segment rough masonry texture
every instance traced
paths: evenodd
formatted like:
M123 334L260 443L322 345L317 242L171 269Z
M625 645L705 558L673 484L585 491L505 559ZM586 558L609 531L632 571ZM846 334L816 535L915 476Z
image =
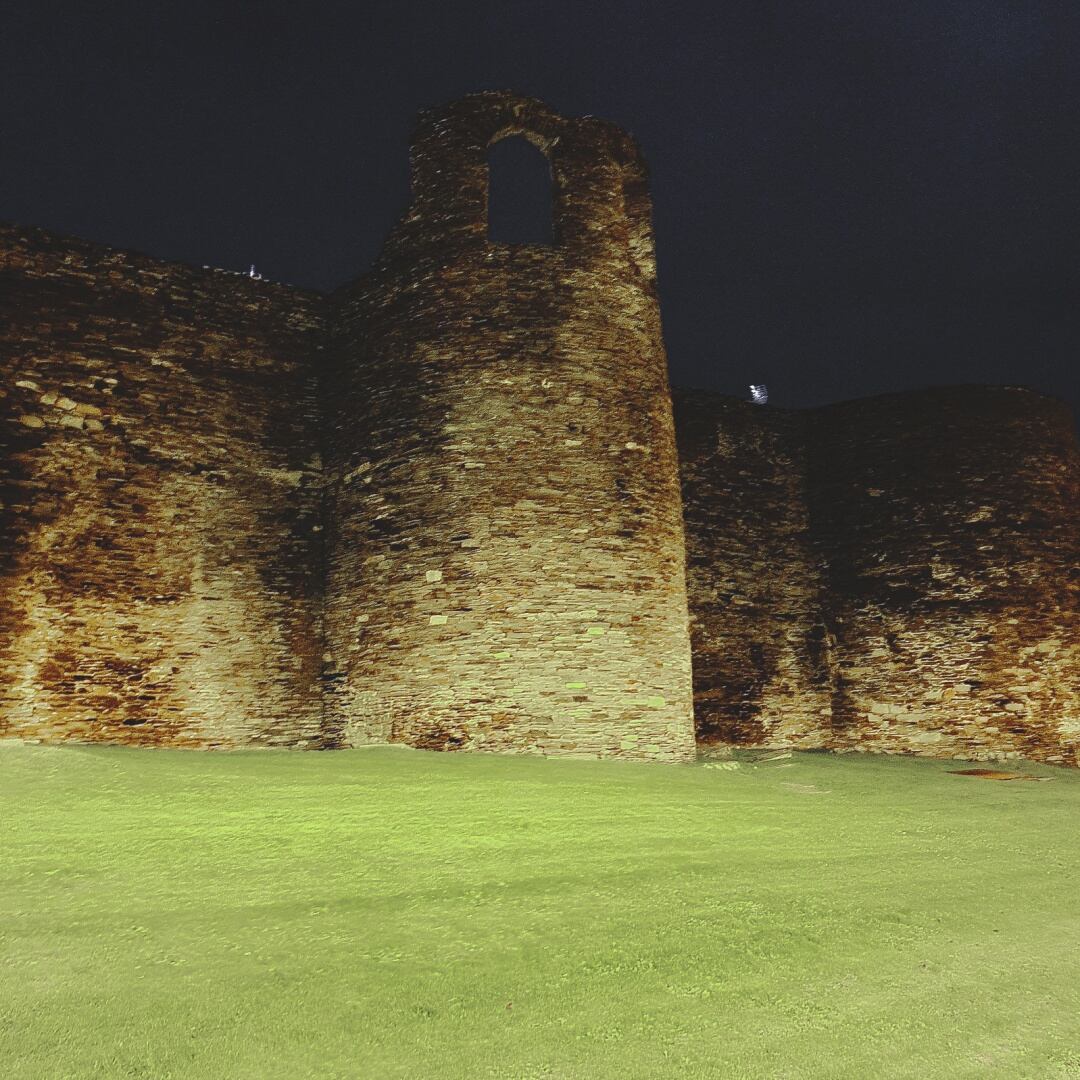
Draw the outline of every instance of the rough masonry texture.
M176 265L29 228L0 227L0 515L0 736L198 747L282 746L324 749L393 741L424 748L693 761L698 746L791 746L1080 764L1080 457L1067 409L1024 388L959 386L792 412L684 390L670 395L660 325L645 165L627 134L597 119L564 119L539 102L502 92L477 94L422 116L413 144L413 200L370 273L328 297L217 270ZM487 238L488 147L520 135L548 156L554 192L554 244L507 245Z
M1015 387L955 387L900 394L801 411L765 408L702 392L677 392L675 400L682 472L698 742L900 752L972 759L1009 756L1076 765L1080 738L1080 461L1071 416L1063 404Z

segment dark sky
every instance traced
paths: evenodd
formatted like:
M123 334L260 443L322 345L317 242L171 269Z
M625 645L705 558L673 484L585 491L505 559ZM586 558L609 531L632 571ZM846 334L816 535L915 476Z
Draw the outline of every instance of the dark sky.
M244 270L251 262L268 278L327 290L365 271L408 199L407 141L417 109L481 89L507 88L542 98L562 113L612 119L636 135L650 161L665 330L674 381L746 396L747 383L765 381L776 405L806 405L935 383L1020 383L1080 404L1080 38L1074 0L950 0L762 2L443 2L87 4L26 1L6 7L0 42L0 219L37 225L170 259Z

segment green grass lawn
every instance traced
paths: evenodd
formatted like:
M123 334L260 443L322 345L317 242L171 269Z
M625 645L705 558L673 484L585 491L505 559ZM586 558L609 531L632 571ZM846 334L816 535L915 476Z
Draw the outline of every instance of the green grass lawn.
M740 754L736 768L429 753L394 747L324 753L269 751L216 753L0 744L0 1069L3 1080L89 1078L414 1078L418 1080L706 1078L1080 1078L1080 774L1071 769L1009 763L1053 782L991 781L947 774L970 763L806 753L768 762Z

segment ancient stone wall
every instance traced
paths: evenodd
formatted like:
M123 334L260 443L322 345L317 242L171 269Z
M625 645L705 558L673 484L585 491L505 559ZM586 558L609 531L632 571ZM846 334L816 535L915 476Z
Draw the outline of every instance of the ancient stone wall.
M0 233L0 734L37 738L199 746L264 745L313 746L325 744L319 691L321 554L317 455L312 443L316 349L323 309L321 299L238 275L179 266L33 230L4 227Z
M689 391L677 395L678 450L660 328L646 171L634 143L619 129L594 119L566 120L533 100L486 92L423 115L413 146L413 200L370 274L328 298L219 271L179 266L33 230L0 226L0 735L157 745L334 747L388 741L421 747L690 761L699 743L848 748L974 758L1009 755L1080 765L1080 457L1066 408L1019 388L954 387L792 412ZM488 240L487 147L509 135L525 137L548 157L554 184L554 244L513 246Z
M954 387L850 402L817 410L811 422L808 461L813 529L828 562L826 595L839 665L833 715L833 745L878 751L899 750L945 757L1015 756L1075 765L1080 744L1080 463L1070 412L1059 402L1013 387Z
M1020 387L956 387L861 400L795 414L687 391L676 396L686 519L698 738L735 744L820 746L967 758L1016 756L1075 765L1080 744L1080 461L1068 409Z
M832 691L829 636L824 622L822 562L811 539L806 490L805 413L762 407L716 394L676 390L674 395L687 541L687 584L690 601L695 716L698 744L822 746L828 733Z
M632 143L620 130L596 120L565 120L533 101L484 93L423 117L413 148L413 203L372 274L338 297L327 459L330 534L326 616L333 708L351 744L389 740L423 747L688 760L694 753L682 528L672 418L656 296L643 166ZM495 139L522 134L549 155L555 184L555 246L500 245L487 241L487 148Z

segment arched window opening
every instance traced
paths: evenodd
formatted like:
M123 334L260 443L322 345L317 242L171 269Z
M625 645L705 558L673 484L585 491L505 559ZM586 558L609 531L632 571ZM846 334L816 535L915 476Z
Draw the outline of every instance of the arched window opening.
M554 241L552 175L547 156L523 136L510 136L497 141L489 150L488 240L495 243L552 245Z

